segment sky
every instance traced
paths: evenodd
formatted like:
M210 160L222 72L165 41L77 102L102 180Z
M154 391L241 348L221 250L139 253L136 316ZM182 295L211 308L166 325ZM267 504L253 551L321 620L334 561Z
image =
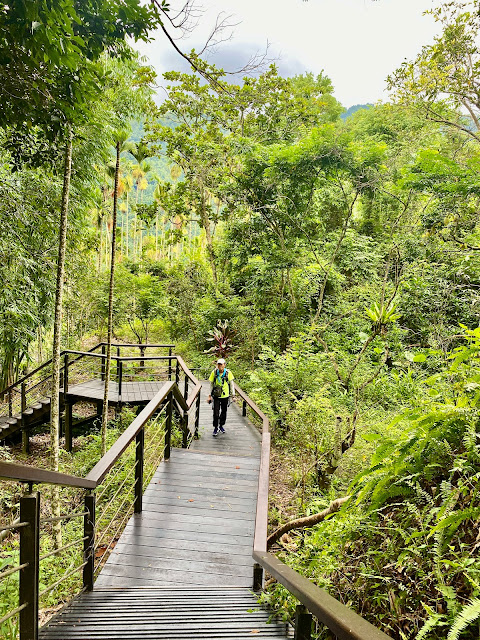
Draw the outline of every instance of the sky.
M237 71L257 52L263 52L268 44L268 55L277 65L281 74L285 76L308 72L319 73L323 71L332 81L336 98L347 108L353 105L388 100L385 80L403 61L413 59L423 46L432 42L440 27L430 15L422 15L424 11L438 5L440 0L224 0L196 0L198 8L204 11L197 16L197 25L188 37L176 40L177 46L187 52L194 48L200 50L215 24L217 16L221 14L234 24L232 39L218 45L210 55L210 61L229 71ZM159 75L169 70L188 70L187 66L162 34L157 33L152 42L138 44L137 49L146 56ZM172 8L184 3L171 1ZM159 85L165 84L160 78Z

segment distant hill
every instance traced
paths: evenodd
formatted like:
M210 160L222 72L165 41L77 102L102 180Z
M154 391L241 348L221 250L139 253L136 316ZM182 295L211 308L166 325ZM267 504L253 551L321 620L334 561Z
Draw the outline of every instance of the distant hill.
M373 104L369 103L365 104L360 104L354 105L347 109L341 116L342 119L345 120L352 115L357 111L363 109L368 109L374 106Z

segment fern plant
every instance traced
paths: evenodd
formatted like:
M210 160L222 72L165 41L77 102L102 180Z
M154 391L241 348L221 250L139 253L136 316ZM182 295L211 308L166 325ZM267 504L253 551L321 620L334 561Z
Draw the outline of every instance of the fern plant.
M379 533L372 538L382 549L381 557L384 565L400 567L404 584L409 590L411 602L418 601L418 634L405 636L419 640L437 640L448 636L448 640L455 640L459 637L478 640L480 614L480 562L475 551L480 545L478 526L480 519L480 389L480 329L464 332L465 343L449 355L450 365L447 370L427 380L427 385L435 391L422 405L397 417L390 427L402 426L401 434L396 436L380 435L370 466L356 477L351 488L358 508L366 507L368 513L380 523L386 520L397 523L395 529L389 526L387 544ZM396 633L401 637L403 630L395 626ZM379 560L378 575L383 575ZM370 567L365 573L375 575ZM395 550L395 544L402 548L400 552ZM381 582L377 582L376 589L380 589ZM410 569L413 561L416 569Z

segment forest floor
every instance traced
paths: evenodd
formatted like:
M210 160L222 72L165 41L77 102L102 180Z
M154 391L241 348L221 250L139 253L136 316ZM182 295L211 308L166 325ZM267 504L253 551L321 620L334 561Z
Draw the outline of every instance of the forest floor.
M297 491L296 487L292 487L287 479L291 477L291 473L286 468L287 461L281 451L278 451L272 446L270 458L270 484L269 491L271 516L270 521L270 525L276 526L279 520L283 520L293 518L298 516L295 495Z

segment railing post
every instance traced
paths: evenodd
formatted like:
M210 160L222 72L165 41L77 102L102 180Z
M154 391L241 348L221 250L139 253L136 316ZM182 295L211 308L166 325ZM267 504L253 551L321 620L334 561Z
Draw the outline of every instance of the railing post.
M200 410L200 405L201 399L200 392L197 397L196 406L195 428L194 435L195 439L198 439L199 435Z
M182 418L182 448L186 449L188 446L188 414L189 413L185 412L183 417Z
M170 381L172 378L172 365L171 367L172 361L172 349L173 348L169 347L169 358L168 363L169 361L168 372L168 380Z
M178 361L178 359L176 363L175 374L175 381L177 385L179 384L180 374L180 366Z
M66 451L71 452L72 450L72 433L73 411L73 406L72 402L65 401L65 410L64 427L65 435L65 447Z
M122 400L121 399L122 391L123 371L123 361L119 360L117 363L118 384L118 401Z
M84 518L84 561L86 564L83 569L83 585L86 590L89 591L93 590L94 582L95 541L95 517L96 499L93 493L88 492L85 497L85 511L87 512Z
M10 388L8 394L9 413L9 417L12 417L13 413L13 406L12 391Z
M254 564L253 579L253 591L259 591L263 589L264 575L263 567L260 564L256 563Z
M20 529L20 564L28 564L20 571L19 592L19 605L27 605L20 613L19 623L20 633L20 640L38 640L39 562L39 529L40 507L40 494L36 492L25 496L20 499L20 520L29 524Z
M165 437L164 454L164 459L168 461L170 457L171 441L172 422L173 412L173 394L169 393L167 397L166 423Z
M24 414L27 407L26 396L26 384L24 381L21 385L21 414L22 436L22 449L25 454L29 453L29 435Z
M142 509L143 485L144 459L144 441L145 431L143 427L136 436L136 451L135 474L135 487L134 510L135 513L141 513Z
M145 355L145 348L144 346L140 346L140 352L142 359ZM143 369L145 368L145 364L144 360L141 360L140 363L140 368Z
M295 627L294 640L311 640L312 624L312 615L307 610L304 605L300 604L301 605L297 605L295 615Z
M245 400L243 400L242 412L242 416L246 417L245 416L247 415L247 404Z
M103 381L105 380L106 370L106 358L105 360L106 352L106 347L107 346L103 345L102 346L101 352L103 357L101 359L101 380Z
M189 383L189 379L187 375L185 375L184 386L184 398L186 402L188 397Z
M21 385L21 412L23 413L26 409L27 405L26 398L26 384L24 381Z
M64 358L64 372L63 381L64 399L66 402L66 396L68 389L68 370L69 358L68 353L65 353Z

